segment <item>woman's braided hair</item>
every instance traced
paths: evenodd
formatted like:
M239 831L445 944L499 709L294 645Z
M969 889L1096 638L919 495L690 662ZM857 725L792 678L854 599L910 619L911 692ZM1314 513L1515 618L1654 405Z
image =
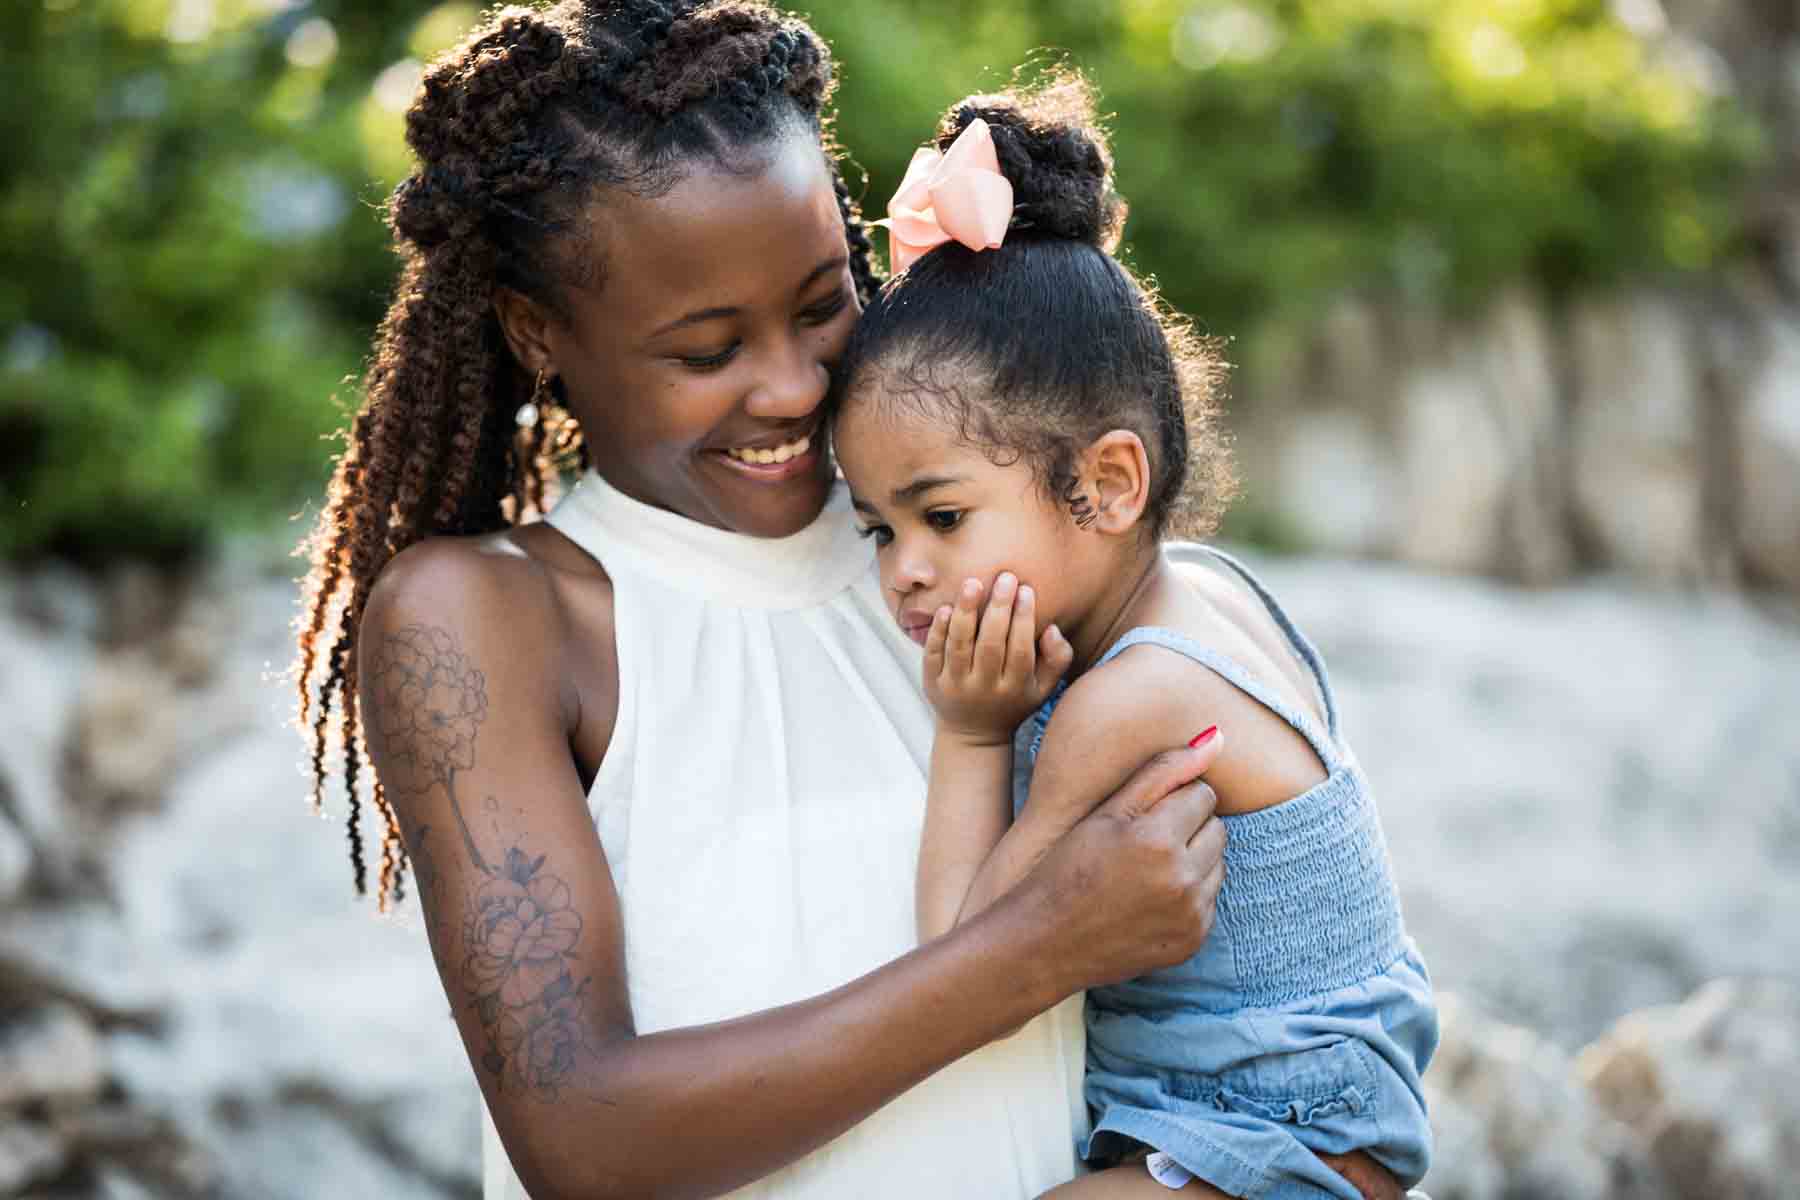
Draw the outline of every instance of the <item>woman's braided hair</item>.
M356 635L370 589L387 561L427 536L489 533L543 512L561 465L587 463L581 432L560 402L543 404L523 429L514 418L534 396L534 381L509 354L492 305L495 288L509 287L562 314L564 285L599 286L605 265L565 251L581 234L580 213L601 189L655 195L675 183L685 165L704 158L730 167L799 121L817 132L831 162L857 289L865 303L876 289L868 236L837 161L827 106L834 84L829 49L805 23L748 0L566 0L546 10L507 6L429 69L407 117L407 137L419 163L393 194L386 213L403 263L395 296L377 333L364 393L315 529L302 549L312 560L297 627L300 723L309 742L313 804L320 807L338 746L349 800L348 836L356 888L368 891L360 797L365 758L358 711ZM405 851L378 778L371 799L384 821L376 892L382 904L401 898Z

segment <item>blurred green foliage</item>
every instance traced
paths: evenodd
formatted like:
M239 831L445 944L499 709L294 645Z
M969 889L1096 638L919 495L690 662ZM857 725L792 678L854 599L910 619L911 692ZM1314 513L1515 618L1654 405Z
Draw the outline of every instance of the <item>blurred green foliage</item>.
M1235 356L1286 343L1334 294L1352 286L1430 305L1470 306L1507 281L1531 279L1554 295L1634 274L1706 269L1730 244L1732 200L1759 147L1755 128L1685 57L1664 55L1618 26L1601 0L836 0L812 14L841 61L840 136L869 175L867 208L878 209L944 106L967 92L1005 85L1014 66L1052 46L1092 75L1112 116L1131 259L1208 330L1240 339ZM478 13L476 5L364 0L23 0L0 18L0 288L0 554L180 554L237 525L258 525L316 499L394 268L377 208L407 166L400 121L422 62L455 40Z

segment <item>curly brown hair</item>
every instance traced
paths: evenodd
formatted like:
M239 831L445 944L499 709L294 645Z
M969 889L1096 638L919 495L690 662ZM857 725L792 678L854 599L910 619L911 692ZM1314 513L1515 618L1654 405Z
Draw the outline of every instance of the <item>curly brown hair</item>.
M970 96L950 107L937 128L936 146L944 151L977 119L987 124L1001 171L1013 185L1014 207L1005 242L998 250L976 252L950 241L922 256L867 304L834 378L834 405L855 400L879 377L885 402L904 405L951 423L962 440L1000 462L1029 461L1050 501L1072 504L1078 451L1109 430L1124 428L1140 435L1152 470L1145 534L1209 535L1236 492L1237 482L1220 414L1226 367L1217 342L1202 336L1115 255L1128 208L1114 189L1112 157L1090 84L1073 68L1056 67L1034 84L1019 83L1000 93Z
M508 350L492 303L496 288L510 288L563 315L566 285L600 286L605 265L567 250L581 235L580 213L600 189L657 195L703 158L735 168L746 149L765 144L799 122L817 133L831 165L858 293L866 302L877 288L867 233L838 161L828 106L835 82L828 47L804 22L748 0L565 0L545 10L514 6L497 10L460 45L431 66L407 115L407 139L419 162L391 196L386 214L403 264L392 302L376 334L363 394L317 524L301 549L311 562L297 625L299 723L309 743L312 803L321 809L327 782L340 769L347 792L349 853L357 892L368 892L361 814L366 755L358 705L356 634L373 582L390 559L425 537L489 533L544 513L561 466L587 464L586 448L557 382L543 395ZM383 820L377 890L382 907L401 898L405 849L378 777L369 800Z

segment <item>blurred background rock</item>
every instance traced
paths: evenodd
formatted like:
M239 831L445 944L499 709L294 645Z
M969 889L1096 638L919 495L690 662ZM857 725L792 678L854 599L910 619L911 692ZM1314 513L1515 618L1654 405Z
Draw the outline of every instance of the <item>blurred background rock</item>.
M1053 46L1092 73L1113 113L1131 259L1225 345L1233 364L1231 416L1248 490L1226 533L1253 548L1335 666L1352 736L1379 789L1409 919L1450 1002L1444 1051L1429 1077L1440 1134L1437 1200L1773 1198L1800 1190L1800 913L1800 12L1789 0L839 0L811 14L842 60L840 136L866 172L874 211L945 103ZM476 1196L476 1098L415 922L358 907L334 833L309 814L284 684L294 594L286 554L315 506L393 268L377 208L407 164L400 123L422 68L478 15L475 5L287 0L21 0L0 22L0 712L0 1196Z

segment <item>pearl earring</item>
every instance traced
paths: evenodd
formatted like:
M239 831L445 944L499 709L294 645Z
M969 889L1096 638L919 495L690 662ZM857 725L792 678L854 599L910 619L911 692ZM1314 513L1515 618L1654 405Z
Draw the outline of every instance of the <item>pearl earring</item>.
M545 370L541 367L537 372L531 398L519 407L515 415L516 425L527 429L534 426L540 421L548 383Z

